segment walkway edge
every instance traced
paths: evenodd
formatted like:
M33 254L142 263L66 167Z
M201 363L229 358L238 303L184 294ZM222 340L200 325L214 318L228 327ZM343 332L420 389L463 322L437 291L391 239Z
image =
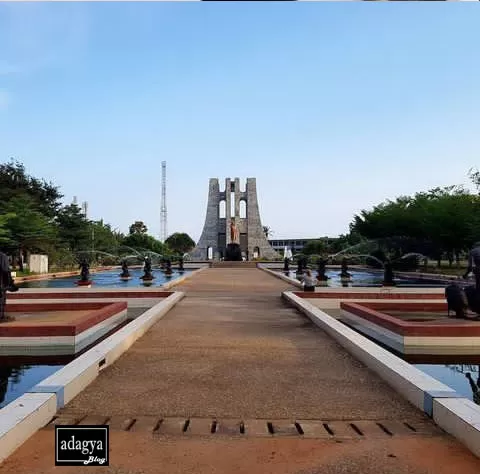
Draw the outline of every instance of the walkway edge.
M267 273L273 276L289 283L299 288L303 289L303 284L299 281L293 278L291 278L277 271L274 271L270 269L260 265L257 265L257 269L258 268Z
M182 277L176 279L169 283L162 285L160 288L164 290L167 290L179 284L203 271L210 267L207 265L204 266Z
M0 463L34 434L51 420L58 410L67 404L93 381L103 369L111 365L139 339L146 331L166 314L186 295L182 292L174 292L169 296L158 303L115 333L33 387L27 392L0 410Z
M282 292L282 297L308 317L315 324L332 337L350 353L376 373L399 393L434 420L437 425L456 438L472 451L476 456L480 458L480 407L468 399L458 394L451 388L428 375L354 331L302 298L289 291Z

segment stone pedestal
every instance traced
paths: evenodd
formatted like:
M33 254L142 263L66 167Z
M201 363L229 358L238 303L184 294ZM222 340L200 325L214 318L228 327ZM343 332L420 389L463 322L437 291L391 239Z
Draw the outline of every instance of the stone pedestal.
M225 261L242 261L242 254L240 246L238 243L231 243L227 245L226 250L225 257Z

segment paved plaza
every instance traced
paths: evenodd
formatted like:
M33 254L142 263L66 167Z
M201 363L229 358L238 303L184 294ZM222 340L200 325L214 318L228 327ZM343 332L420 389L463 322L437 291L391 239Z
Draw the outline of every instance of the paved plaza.
M110 424L110 466L95 469L107 473L273 473L310 474L323 473L404 474L479 473L480 461L457 441L445 433L377 376L282 299L280 292L293 289L289 284L255 268L209 268L193 276L174 289L187 293L185 298L59 413L59 420L85 424L106 422ZM91 472L91 467L54 467L54 431L50 425L38 432L0 466L0 474L23 473L35 474Z

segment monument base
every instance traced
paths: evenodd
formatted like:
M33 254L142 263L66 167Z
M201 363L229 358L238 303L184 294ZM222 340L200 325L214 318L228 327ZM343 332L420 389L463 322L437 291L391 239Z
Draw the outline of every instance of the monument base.
M231 243L227 245L225 255L225 261L242 261L242 255L240 245L237 243Z

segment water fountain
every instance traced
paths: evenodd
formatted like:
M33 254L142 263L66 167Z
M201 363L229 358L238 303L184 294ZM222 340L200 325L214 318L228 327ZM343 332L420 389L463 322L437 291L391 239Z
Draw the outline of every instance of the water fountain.
M127 260L125 258L122 262L122 272L120 275L120 279L123 281L127 281L131 279L132 278L128 268Z
M89 263L85 260L87 259L83 259L80 264L79 268L81 269L80 276L80 280L76 281L76 284L79 286L89 287L93 284L90 278L90 272L89 267L90 269Z
M328 285L328 283L329 277L325 274L326 270L326 265L328 261L329 260L322 258L324 257L319 257L317 261L317 277L318 285L320 286L324 286Z
M307 268L308 260L304 255L299 255L297 259L297 269L296 274L297 278L301 277L306 269Z
M155 277L152 272L151 261L150 259L147 255L144 259L144 265L143 272L144 270L144 275L140 277L140 278L145 286L149 286L153 284L153 279L154 281Z
M348 261L346 257L342 258L341 267L340 280L341 278L342 283L346 283L350 281L351 281L351 275L348 271Z
M170 277L171 277L173 272L171 266L171 260L169 259L167 259L165 263L165 276Z

